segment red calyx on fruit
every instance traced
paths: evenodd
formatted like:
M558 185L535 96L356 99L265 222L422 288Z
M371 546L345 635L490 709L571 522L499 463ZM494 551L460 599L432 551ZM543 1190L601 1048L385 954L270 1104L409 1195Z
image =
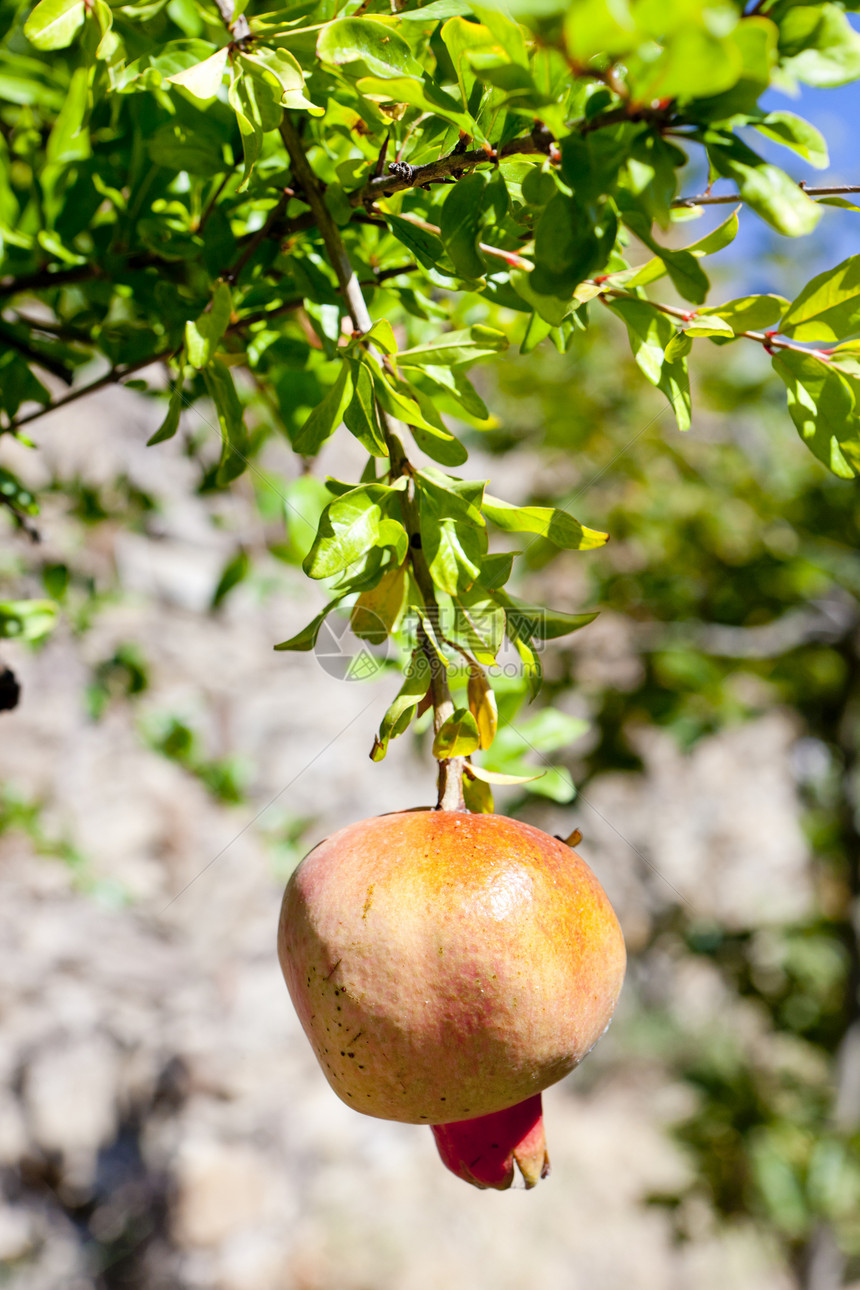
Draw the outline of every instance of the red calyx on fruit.
M497 815L418 810L369 819L343 829L318 845L295 870L284 895L279 932L279 957L296 1010L330 1084L347 1104L372 1116L431 1126L444 1163L458 1176L480 1187L507 1188L517 1164L530 1187L548 1170L539 1093L574 1069L607 1027L622 984L625 962L623 938L610 903L589 867L565 843L529 825Z
M507 1190L514 1180L514 1163L518 1166L528 1190L551 1172L543 1124L541 1094L537 1094L508 1109L475 1119L431 1126L441 1158L447 1167L460 1178L482 1189Z

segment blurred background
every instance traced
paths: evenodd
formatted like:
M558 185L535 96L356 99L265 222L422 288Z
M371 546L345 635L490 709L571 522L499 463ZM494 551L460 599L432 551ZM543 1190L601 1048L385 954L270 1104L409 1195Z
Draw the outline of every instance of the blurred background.
M628 981L612 1029L580 1070L544 1095L553 1176L529 1195L475 1192L443 1170L428 1131L359 1117L332 1095L293 1016L273 951L281 889L294 864L319 838L355 818L431 801L433 780L426 734L404 735L379 766L367 758L381 714L400 683L387 666L365 681L336 679L312 654L274 654L271 647L305 625L322 603L299 569L323 475L351 476L350 444L335 436L309 475L277 439L228 494L213 489L217 436L194 409L173 441L145 449L163 410L133 390L108 390L38 423L38 452L4 440L2 463L46 493L36 542L1 516L0 596L59 598L64 612L56 630L0 643L0 655L21 682L20 705L0 715L0 1285L25 1290L436 1290L615 1287L631 1290L834 1290L860 1286L860 1116L858 739L860 735L860 502L855 488L828 475L797 439L760 347L700 345L693 430L680 436L658 392L645 387L609 318L562 355L545 348L477 372L498 428L470 434L467 472L512 501L552 502L612 536L605 549L559 555L541 539L529 546L519 591L527 601L569 611L600 609L594 624L546 649L544 691L530 708L515 677L498 681L515 729L502 751L509 765L556 766L527 793L499 794L496 807L559 834L582 829L581 849L617 907L631 953ZM790 286L794 265L769 244L740 242L724 259L723 295ZM804 251L803 282L842 237L829 215Z

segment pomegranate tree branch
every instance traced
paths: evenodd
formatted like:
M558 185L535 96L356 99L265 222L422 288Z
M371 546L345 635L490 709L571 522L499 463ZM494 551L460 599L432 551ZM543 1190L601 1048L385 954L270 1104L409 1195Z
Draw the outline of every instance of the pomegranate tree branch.
M417 167L397 161L388 164L388 174L374 176L361 188L349 195L353 206L372 202L378 198L397 192L459 177L482 163L495 162L502 158L517 155L548 154L554 138L546 128L539 122L529 134L509 141L498 150L491 147L466 150L459 145L450 153L431 162Z
M147 356L133 363L113 367L100 377L88 384L73 389L66 395L44 406L13 420L5 427L0 426L0 435L7 433L16 433L21 427L110 385L118 383L140 370L154 363L166 360L175 352L171 348Z
M310 207L333 268L354 330L364 333L371 331L372 320L358 279L353 269L339 229L325 203L323 189L309 162L300 137L289 115L285 114L281 127L281 136L290 160L293 177ZM421 545L418 505L415 493L412 468L405 455L396 431L396 424L382 407L378 406L377 411L389 454L392 478L406 476L407 488L402 504L404 521L409 540L409 559L414 579L431 621L438 621L438 609L433 581ZM448 685L446 669L432 645L422 624L419 628L419 639L430 669L430 690L434 713L434 731L438 731L454 710ZM464 809L462 783L464 758L440 759L439 768L437 809L451 810Z
M671 204L672 208L690 208L698 206L731 204L744 203L747 199L738 192L726 194L715 194L707 193L693 196L679 197L673 200ZM860 193L860 185L840 185L809 187L802 180L797 186L807 195L813 198L818 197L856 194Z
M167 360L178 351L174 348L167 348L128 364L115 366L94 381L71 390L68 394L44 406L13 420L5 427L0 426L0 434L17 432L19 428L110 385L118 384L128 377L150 365ZM286 301L273 309L259 311L245 316L228 325L224 335L235 334L254 324L271 320L301 307L303 298Z
M811 349L807 346L779 338L776 331L759 331L748 330L734 333L735 339L749 339L761 344L769 353L776 349L791 350L812 356L827 362L830 356L829 351L818 349ZM696 310L686 310L632 294L619 288L610 287L601 291L599 298L605 303L607 298L622 300L634 300L647 305L655 310L681 322L691 323L699 316Z

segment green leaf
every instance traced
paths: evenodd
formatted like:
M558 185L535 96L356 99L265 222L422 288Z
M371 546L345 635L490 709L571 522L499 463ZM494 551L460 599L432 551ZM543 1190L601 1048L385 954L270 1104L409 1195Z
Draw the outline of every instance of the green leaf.
M401 523L388 515L391 502L397 498L396 490L383 484L365 484L349 490L326 507L321 515L317 535L303 565L304 572L314 579L330 577L349 567L375 547L393 546L398 563L405 556L407 538Z
M15 416L21 404L31 400L46 405L51 401L50 393L38 379L23 358L13 350L0 346L0 404L11 417Z
M463 480L436 470L431 467L415 472L415 479L423 497L441 514L463 519L483 529L485 525L481 509L485 485L483 481Z
M400 615L404 602L406 590L406 568L397 564L386 567L375 586L360 593L352 609L350 620L352 630L356 636L373 644L381 644L390 635Z
M224 487L242 474L248 463L249 446L242 408L230 371L220 360L213 359L203 371L205 383L216 408L222 437L222 451L217 474L218 487Z
M665 351L665 356L668 361L673 362L691 353L693 341L684 330L679 330L674 335L667 345Z
M429 115L439 116L467 133L474 134L479 143L485 141L483 132L467 114L460 111L457 102L441 88L426 78L423 82L403 76L395 77L384 77L372 76L360 78L356 83L357 90L370 100L384 103L388 102L407 105Z
M688 337L724 337L728 339L734 339L735 333L728 321L716 315L709 315L705 317L696 316L685 328L684 335ZM677 338L673 338L666 350L666 356L670 361L682 353L688 352L674 346Z
M546 772L542 771L529 775L507 773L491 770L470 762L466 773L470 776L492 785L505 786L511 786L529 783L541 778Z
M700 308L697 312L699 316L716 316L727 322L735 334L747 331L756 331L776 327L788 303L783 297L771 294L747 296L728 301L723 304Z
M371 760L381 761L386 753L390 739L405 732L416 712L419 704L429 689L431 678L430 665L423 650L419 647L412 654L404 682L397 696L384 715L371 752Z
M719 175L732 180L737 184L741 195L751 208L783 235L795 237L810 233L816 226L821 215L820 209L784 171L763 161L757 154L736 139L724 136L725 143L708 144L708 154L714 168Z
M440 428L424 415L416 398L412 396L412 388L406 381L396 382L375 362L372 354L367 354L367 361L373 369L375 394L382 408L392 416L401 420L411 427L419 427L434 436L440 435ZM450 437L447 431L442 430L443 436Z
M443 724L435 736L432 751L435 758L442 760L469 755L480 747L480 736L475 718L467 708L458 708Z
M596 612L574 614L552 610L542 606L531 606L518 601L503 591L497 589L493 596L496 603L504 609L506 616L505 629L510 641L529 643L535 640L555 639L573 632L587 625L597 617Z
M83 128L89 109L89 75L86 67L79 67L72 76L65 101L51 131L45 150L46 160L50 163L66 163L92 155L88 129Z
M166 78L167 82L183 88L197 100L206 103L210 102L217 97L224 74L227 68L228 47L224 46L205 60Z
M662 52L654 59L642 60L643 66L639 74L631 77L634 94L638 100L649 101L655 98L688 100L721 94L736 85L742 70L742 55L732 42L711 33L693 19L686 22L664 40Z
M538 293L569 300L575 287L587 277L603 266L615 240L616 220L613 212L607 208L601 224L595 217L595 213L584 208L574 197L558 192L549 202L539 217L535 231L535 268L531 276L531 289Z
M69 46L84 23L85 17L85 9L84 0L40 0L27 19L24 25L24 34L30 42L40 50L49 51L62 49Z
M247 552L241 548L227 563L222 571L211 601L211 609L217 609L231 591L242 581L246 578L250 570L250 562Z
M337 379L322 401L310 414L299 430L292 437L292 446L297 453L303 456L314 456L322 445L340 425L353 394L353 384L352 377L347 363L342 363Z
M257 161L261 155L264 134L278 127L283 117L282 90L278 80L243 54L239 54L233 62L233 74L228 92L228 100L235 113L242 140L244 164L243 178L238 191L245 191Z
M710 284L695 255L689 250L675 250L661 247L652 236L649 223L639 212L624 210L622 216L624 222L631 230L659 259L678 293L685 299L695 304L701 304L706 299ZM639 274L632 279L630 285L637 285L643 281L643 275Z
M484 173L473 172L457 181L450 189L441 210L440 219L440 230L442 241L458 275L467 279L481 278L486 270L478 248L482 222L482 200L488 177Z
M167 414L159 427L147 442L147 446L152 446L171 438L177 433L184 404L184 382L181 372L171 391Z
M532 647L530 640L524 638L516 633L516 628L512 629L509 623L506 623L506 632L520 658L523 665L523 673L529 689L530 698L533 700L539 692L542 684L543 676L542 669L538 652Z
M439 237L388 211L384 211L385 220L392 233L416 258L425 268L446 271L445 266L451 269L442 241Z
M540 606L527 605L503 594L496 596L506 607L507 628L520 639L539 640L557 639L574 632L590 624L598 616L597 612L590 612L574 614L550 609Z
M812 279L791 304L780 326L781 333L801 341L838 342L860 330L860 255L855 255Z
M584 65L597 55L617 56L635 49L640 41L641 35L627 0L614 0L614 4L602 0L578 0L576 5L567 6L564 22L565 45L572 58Z
M270 74L278 83L284 94L291 94L304 88L304 76L301 66L293 55L285 47L269 48L261 44L254 44L243 56L253 65Z
M16 639L34 642L42 639L51 633L56 625L58 607L54 601L43 599L13 601L0 601L0 638Z
M648 379L666 395L674 411L679 430L688 430L691 423L691 404L689 382L685 358L666 358L666 350L676 333L669 319L643 300L617 299L606 303L624 320L635 360Z
M773 366L786 385L789 413L802 439L818 459L839 478L849 479L860 472L860 418L857 414L851 385L839 371L811 355L791 350L781 350L772 357Z
M508 532L526 532L535 533L547 538L563 549L587 550L602 546L608 539L608 534L583 526L565 511L557 508L532 506L518 507L486 494L483 501L483 513L496 527Z
M705 236L686 248L690 254L699 257L713 254L723 249L732 243L737 235L740 226L738 217L739 205L727 219Z
M505 351L509 344L507 336L497 329L479 324L463 330L448 332L438 339L398 352L397 359L398 365L419 367L441 365L448 367L469 364L487 356Z
M376 321L362 339L363 344L373 344L385 354L390 356L397 353L397 344L392 325L386 317Z
M420 531L422 546L434 583L444 591L452 595L469 589L479 575L482 561L487 549L487 537L479 507L483 484L466 483L425 471L415 473L420 501Z
M388 449L378 421L372 376L366 364L360 361L353 361L351 365L352 375L352 397L343 412L343 420L348 429L369 453L376 456L387 457Z
M845 84L860 77L860 36L852 27L843 9L833 3L789 6L779 15L780 51L783 56L783 65L793 75L807 84L819 87L833 87Z
M475 720L479 734L479 745L481 749L488 749L492 744L498 729L498 711L497 702L492 687L482 669L471 664L467 687L468 706Z
M421 78L423 69L413 56L409 45L393 28L391 24L372 18L346 18L336 20L325 26L320 33L316 48L318 57L325 63L337 65L358 64L353 70L356 74L386 77L404 76Z
M436 407L434 400L421 390L413 387L416 398L426 423L434 425L434 429L429 431L421 426L411 425L410 430L416 445L433 460L446 467L460 467L468 458L468 452L460 440L448 431Z
M315 644L322 625L329 613L338 606L347 593L343 593L329 602L326 606L309 624L293 637L274 646L275 651L309 652Z
M466 21L462 16L455 16L441 28L441 37L446 47L456 74L463 106L468 110L472 107L472 94L476 78L471 62L471 55L482 46L491 49L497 45L496 38L489 29L481 24Z
M570 307L569 293L565 292L560 296L536 290L534 280L535 276L533 272L520 271L511 273L510 282L515 292L534 309L537 314L552 327L558 326L564 321Z
M483 782L480 778L474 777L466 773L462 781L463 797L466 809L473 814L479 814L483 813L492 814L495 808L492 792L489 785ZM469 767L471 763L464 763L464 770Z
M433 0L428 4L424 5L420 8L412 11L403 11L399 13L400 20L426 23L441 20L460 15L466 15L472 12L472 6L465 0Z
M205 367L212 359L229 323L232 309L232 300L229 286L224 281L219 281L216 286L210 307L200 315L196 322L190 321L186 323L185 334L185 344L188 361L193 367L199 370Z
M762 134L792 149L815 167L821 169L826 168L829 163L829 155L826 141L820 132L809 122L794 113L783 111L770 112L755 124L755 128Z
M496 657L504 641L505 625L505 612L496 602L496 597L490 598L486 590L477 583L474 588L453 598L452 613L443 612L441 617L445 641L459 646L478 662L490 666L495 663Z
M483 561L479 581L481 586L492 590L503 587L511 576L514 553L508 552L499 552L487 555Z
M35 515L39 514L39 505L31 491L11 472L0 466L0 496L24 514Z
M420 368L422 388L430 384L434 397L441 401L439 405L444 409L446 398L454 404L454 414L467 421L482 424L487 422L490 414L483 401L465 374L460 369L433 365Z

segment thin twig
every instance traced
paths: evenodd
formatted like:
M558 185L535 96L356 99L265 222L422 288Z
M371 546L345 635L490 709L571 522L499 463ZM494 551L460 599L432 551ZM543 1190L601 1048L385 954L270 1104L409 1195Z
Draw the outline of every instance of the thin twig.
M374 277L361 280L361 285L371 287L377 286L389 279L417 271L418 265L414 263L398 266L393 266L389 268L380 270L374 270Z
M48 267L17 277L10 275L0 278L0 298L24 292L33 292L48 289L53 289L103 275L100 267L89 263L65 269L52 270Z
M336 276L354 330L364 333L371 331L372 322L359 281L352 267L339 229L325 203L322 188L308 160L299 135L289 116L285 114L281 127L281 135L291 162L293 174L310 206ZM410 543L409 549L412 572L428 614L435 619L438 615L434 584L421 546L418 510L414 495L413 471L404 454L392 420L380 406L378 413L388 449L392 476L404 475L407 479L407 488L403 503L403 516ZM454 710L444 667L422 629L419 633L422 647L430 669L430 687L434 711L434 729L438 731ZM463 809L463 757L439 760L437 809L450 810Z
M705 193L699 195L684 197L679 197L673 200L671 204L673 208L687 208L699 206L712 205L734 204L749 200L740 193L716 194ZM802 180L797 186L810 198L837 195L846 195L860 193L860 185L844 185L809 187Z
M481 251L489 256L501 259L511 267L531 271L534 266L531 262L516 253L481 242L477 244ZM400 212L399 218L404 220L425 231L438 236L442 235L440 227L429 222L412 212Z
M480 148L469 151L453 151L449 154L425 165L412 167L393 163L397 168L394 172L369 179L363 187L350 195L350 203L355 206L371 202L380 197L401 191L443 181L471 170L479 165L516 155L548 154L553 140L549 132L541 125L537 125L529 134L510 141L497 150Z
M224 279L231 284L236 282L245 266L262 242L268 238L275 224L285 209L290 199L294 195L292 190L286 190L281 196L271 211L268 218L257 232L253 234L232 267L224 273Z
M17 432L20 427L109 385L118 383L143 368L170 358L176 351L172 349L166 349L141 359L134 363L112 368L101 377L87 385L74 389L66 396L12 421L7 427L0 427L0 434ZM302 307L303 297L284 302L274 309L264 310L240 318L227 327L225 335L233 334L259 322L267 321Z
M215 190L206 206L194 231L199 234L205 227L215 208L217 201L233 173L231 169L222 178Z
M38 366L61 381L67 386L71 385L73 379L67 366L58 360L35 349L9 331L6 326L0 324L0 340L4 345L18 353L34 366Z
M758 342L770 353L777 349L790 350L814 357L824 362L828 362L830 358L828 350L812 349L797 343L783 339L779 339L776 331L749 331L734 332L734 339L749 339ZM686 310L632 294L619 288L606 287L602 290L598 298L606 304L606 297L623 300L636 300L670 317L689 324L699 317L706 320L707 315L698 315L697 310Z
M0 278L0 299L24 293L34 293L46 290L55 290L64 286L92 279L114 280L117 265L124 269L159 268L176 272L178 261L164 259L150 251L130 254L116 258L113 265L104 266L91 262L66 269L53 269L49 266L35 272L17 277L10 275ZM278 236L283 239L308 229L315 224L314 216L308 211L284 221L277 229ZM257 237L257 231L237 239L237 247L243 248Z
M41 542L41 536L37 528L32 524L27 516L13 503L11 499L0 493L0 504L6 507L10 512L16 525L33 543ZM0 664L0 672L2 672L2 664Z
M34 411L13 420L5 427L0 427L0 435L8 433L16 433L21 427L110 385L116 384L153 363L166 360L174 353L174 349L167 349L156 354L147 356L133 363L110 368L108 372L89 384L72 389L68 394Z
M303 306L305 300L301 297L285 301L274 309L263 309L251 314L245 315L229 325L225 334L230 334L244 329L259 322L266 322L289 312L295 311Z

